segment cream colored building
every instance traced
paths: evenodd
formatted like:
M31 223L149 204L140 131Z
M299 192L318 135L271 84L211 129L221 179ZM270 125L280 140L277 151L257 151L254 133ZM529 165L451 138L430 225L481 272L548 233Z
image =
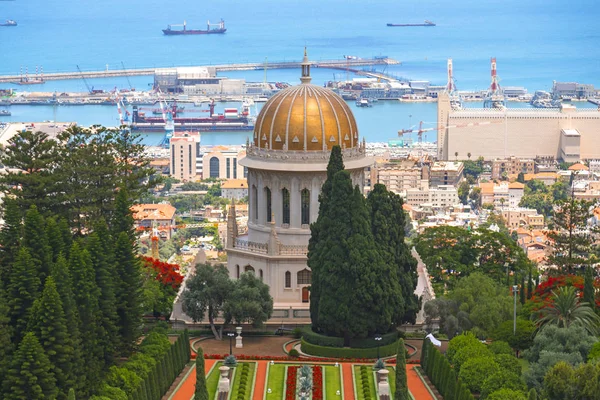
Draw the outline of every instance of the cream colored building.
M238 147L214 146L202 155L202 179L212 178L223 179L241 179L246 178L246 169L238 162L246 156L246 151Z
M170 176L178 179L184 182L191 181L195 181L197 178L197 172L196 168L197 159L200 153L200 133L186 132L184 133L176 133L170 140Z
M535 158L539 156L548 156L567 161L574 161L600 158L600 141L598 137L600 130L600 112L596 109L579 109L566 105L559 110L553 109L532 109L508 108L503 110L497 109L472 109L452 110L448 94L441 93L438 99L438 159L443 160L453 159L458 152L458 158L465 158L469 152L473 160L481 156L487 161L513 156L519 158Z
M326 171L331 149L335 145L341 145L345 169L350 172L353 183L363 188L365 180L364 168L373 164L373 160L367 156L364 142L359 141L357 125L351 110L344 100L329 89L310 84L310 64L305 56L302 66L302 84L284 89L271 98L263 107L257 118L252 142L248 143L246 157L239 163L248 169L249 203L248 234L238 235L234 207L229 214L226 247L228 260L227 265L231 277L237 278L245 271L253 272L269 285L274 302L273 320L280 318L307 318L309 314L309 287L311 283L311 272L307 266L307 249L310 236L310 224L317 220L319 208L318 197L326 177Z
M505 206L510 207L518 207L524 193L524 184L517 182L502 182L499 184L492 182L488 182L484 183L480 183L479 186L481 190L481 205L486 204L492 204L496 207L501 207Z
M407 189L415 188L419 186L420 182L423 178L422 167L418 166L416 162L409 160L394 162L378 162L371 169L371 180L372 184L379 183L385 185L388 190L398 194L405 193Z
M511 230L515 230L520 227L524 227L534 229L540 229L544 227L544 219L543 215L538 214L538 210L520 207L506 207L500 209L500 212L505 221L507 227Z
M428 205L435 209L445 209L460 203L457 192L457 188L452 185L440 185L436 187L430 187L427 181L423 180L418 188L411 188L406 191L406 204L413 206L419 206Z
M221 197L225 198L230 199L234 198L236 201L248 196L248 184L246 179L231 179L221 184Z
M429 182L431 187L434 187L444 185L450 185L457 186L462 179L464 166L462 162L443 161L439 161L432 164L429 173Z
M535 172L535 162L531 159L522 159L512 156L506 159L497 159L492 162L492 179L498 179L502 178L505 173L509 176L513 175L517 175L520 173L527 174L531 174Z

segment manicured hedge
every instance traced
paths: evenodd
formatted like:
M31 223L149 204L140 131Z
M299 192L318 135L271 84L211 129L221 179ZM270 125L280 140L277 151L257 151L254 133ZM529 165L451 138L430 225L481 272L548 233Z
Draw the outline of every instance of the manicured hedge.
M315 356L337 358L377 358L377 348L351 348L329 347L316 345L306 342L303 337L301 341L301 348L304 353ZM379 353L380 357L387 357L396 354L397 346L397 342L392 342L394 343L379 347Z
M314 332L310 327L307 327L302 330L302 338L308 343L319 346L331 347L344 348L344 339L340 337L331 337ZM363 349L370 348L375 348L378 346L385 346L397 342L399 336L397 331L396 331L381 335L382 340L378 342L373 337L365 338L360 338L350 339L350 348L359 348Z

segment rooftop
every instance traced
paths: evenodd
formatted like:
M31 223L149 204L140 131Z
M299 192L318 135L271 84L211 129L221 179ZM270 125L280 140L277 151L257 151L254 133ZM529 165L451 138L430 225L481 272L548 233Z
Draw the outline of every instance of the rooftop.
M173 219L176 211L175 207L169 204L164 204L138 204L131 207L133 213L133 217L136 221L149 220L156 220Z

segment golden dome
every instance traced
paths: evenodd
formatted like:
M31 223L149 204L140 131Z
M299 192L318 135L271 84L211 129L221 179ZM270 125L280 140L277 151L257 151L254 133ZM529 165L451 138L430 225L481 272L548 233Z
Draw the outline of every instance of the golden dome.
M359 145L357 125L351 110L342 98L329 89L310 84L310 67L305 53L303 65L302 84L284 89L271 98L263 107L257 118L254 130L254 145L259 148L278 150L307 151L328 151L335 145L339 145L343 148L353 148Z

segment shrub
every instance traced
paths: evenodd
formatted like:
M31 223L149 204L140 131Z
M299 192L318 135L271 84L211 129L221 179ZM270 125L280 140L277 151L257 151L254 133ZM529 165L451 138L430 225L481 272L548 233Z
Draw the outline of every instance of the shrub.
M137 388L140 384L142 380L136 373L132 371L122 367L111 366L108 373L106 377L106 383L111 386L122 389L125 394L129 395L133 393Z
M460 349L454 356L454 365L455 369L459 372L461 368L464 363L471 359L476 358L484 357L492 359L493 355L486 345L482 344L481 342L477 342L469 345Z
M519 375L514 374L514 373L504 369L500 369L499 371L486 378L482 386L480 399L486 399L491 394L502 389L509 389L525 393L526 387L521 379Z
M314 345L328 347L343 347L344 343L344 338L333 337L322 335L313 331L310 326L302 331L302 340Z
M376 370L384 369L385 368L385 364L384 360L380 358L374 364L373 369Z
M588 354L588 361L591 361L600 360L600 342L596 342L591 348Z
M319 346L306 342L303 337L301 341L301 349L304 353L316 356L336 358L364 358L373 359L377 357L377 348L343 348ZM397 346L395 342L388 345L379 347L379 353L382 358L396 354Z
M519 361L516 357L512 355L502 354L498 354L494 356L494 360L499 364L500 368L511 372L516 375L520 377L522 373L522 369L521 365Z
M234 355L230 355L226 357L224 361L224 365L229 367L233 367L237 365L237 361Z
M465 362L461 368L458 376L471 392L481 392L482 386L485 380L490 376L497 372L500 368L496 362L490 357L476 357L478 358L473 358Z
M506 354L510 355L514 354L509 344L506 342L498 340L499 341L493 341L488 347L491 352L495 354Z
M299 355L299 354L298 350L294 349L291 349L288 354L291 357L298 357Z
M470 345L478 343L481 344L481 343L470 331L465 333L457 336L450 340L448 346L446 353L446 357L447 357L451 364L454 364L454 357L457 352L461 349Z
M511 390L512 389L502 389L493 393L487 397L487 400L527 400L527 398L523 392Z
M297 339L300 339L302 337L302 333L303 333L302 329L297 327L298 328L294 328L292 332L292 336Z

